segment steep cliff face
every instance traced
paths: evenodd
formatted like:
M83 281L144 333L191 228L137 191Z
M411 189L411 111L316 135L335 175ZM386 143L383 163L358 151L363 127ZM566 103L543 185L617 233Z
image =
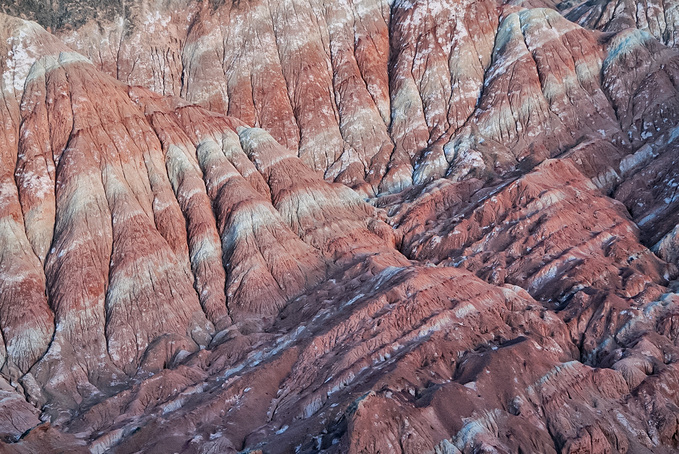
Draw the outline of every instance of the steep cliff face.
M0 376L0 452L374 452L631 452L670 453L679 448L678 290L679 244L678 148L679 56L675 47L672 2L517 2L449 0L412 1L138 1L124 2L4 2L0 19Z

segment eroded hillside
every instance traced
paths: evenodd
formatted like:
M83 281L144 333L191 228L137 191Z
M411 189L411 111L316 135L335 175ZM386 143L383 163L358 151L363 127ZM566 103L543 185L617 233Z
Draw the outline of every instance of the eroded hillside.
M0 87L0 382L0 452L267 452L414 452L671 453L679 447L679 285L679 144L679 54L674 35L678 3L606 1L571 2L479 0L328 1L320 0L52 2L41 4L27 0L0 4Z

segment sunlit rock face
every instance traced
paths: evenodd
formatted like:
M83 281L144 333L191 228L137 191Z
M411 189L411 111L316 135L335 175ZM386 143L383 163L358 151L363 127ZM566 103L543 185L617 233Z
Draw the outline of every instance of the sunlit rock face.
M250 1L134 0L107 2L64 0L42 4L22 0L0 4L0 211L0 452L186 452L472 453L483 452L602 453L670 453L679 450L679 293L679 56L675 34L678 5L671 2L443 0Z

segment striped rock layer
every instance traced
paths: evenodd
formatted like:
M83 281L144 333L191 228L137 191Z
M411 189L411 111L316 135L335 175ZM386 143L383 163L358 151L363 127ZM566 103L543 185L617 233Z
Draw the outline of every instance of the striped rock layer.
M674 37L676 4L665 2L590 1L586 2L468 0L228 1L103 2L63 0L38 7L31 1L0 2L0 66L0 452L332 452L418 452L669 453L679 449L679 285L679 147L679 55Z

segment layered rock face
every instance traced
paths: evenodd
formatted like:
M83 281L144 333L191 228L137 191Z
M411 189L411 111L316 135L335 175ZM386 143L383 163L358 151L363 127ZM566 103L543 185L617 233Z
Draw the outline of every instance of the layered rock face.
M137 1L1 2L0 29L0 315L0 452L212 452L669 453L679 449L679 285L679 147L679 56L673 34L676 5L669 2L504 2L496 0L310 1Z

